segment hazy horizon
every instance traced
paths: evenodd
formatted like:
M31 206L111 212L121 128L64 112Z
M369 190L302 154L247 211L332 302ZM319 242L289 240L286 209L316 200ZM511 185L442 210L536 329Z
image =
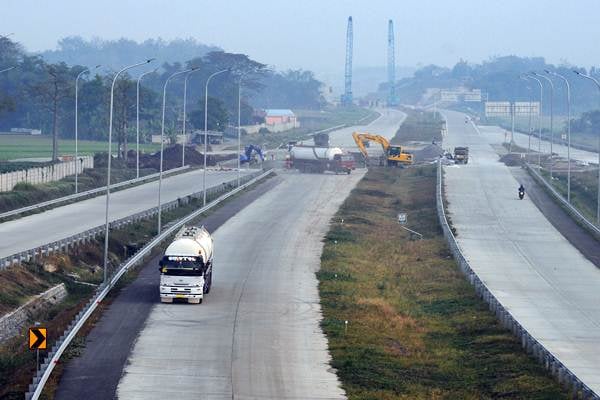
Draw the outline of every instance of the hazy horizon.
M343 71L347 17L352 14L354 22L354 67L378 67L386 65L386 46L387 20L391 18L395 23L397 65L411 67L430 64L451 66L461 59L476 63L498 55L542 56L552 63L567 62L582 66L600 65L600 57L591 38L600 34L600 26L595 20L600 4L589 0L575 1L568 5L558 0L525 2L508 0L500 4L487 4L482 8L479 2L472 0L455 1L451 4L429 1L409 1L400 8L382 0L374 0L366 3L355 0L323 3L313 0L290 4L268 0L261 0L250 3L237 1L227 6L216 2L192 4L183 0L148 0L142 5L132 0L107 0L95 3L63 0L59 3L34 0L6 0L2 8L2 34L14 33L10 38L23 44L28 51L38 52L55 48L61 38L76 35L88 39L96 37L109 40L123 37L137 41L160 37L166 40L192 37L205 44L218 46L226 51L244 53L255 59L280 69L295 68L309 69L326 76Z

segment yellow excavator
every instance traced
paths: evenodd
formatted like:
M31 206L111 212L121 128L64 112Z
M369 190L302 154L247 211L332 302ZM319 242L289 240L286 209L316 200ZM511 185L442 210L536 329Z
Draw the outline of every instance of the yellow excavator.
M381 144L384 152L387 166L401 166L413 164L413 155L403 151L402 146L392 145L384 136L369 133L355 132L352 135L360 151L367 161L369 157L366 148L366 142L372 141Z

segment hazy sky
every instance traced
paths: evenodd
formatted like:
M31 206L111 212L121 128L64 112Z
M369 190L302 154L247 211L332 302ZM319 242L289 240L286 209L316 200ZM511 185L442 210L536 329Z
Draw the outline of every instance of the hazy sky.
M343 71L346 18L352 14L354 21L355 66L385 65L387 24L389 17L395 21L397 65L437 64L451 65L461 58L477 62L495 55L545 56L549 61L557 63L563 60L583 66L600 65L600 55L596 41L600 36L600 0L508 0L496 1L474 0L407 0L403 1L365 0L308 0L296 1L274 0L220 0L1 0L0 5L0 34L15 33L12 37L33 51L54 48L58 39L71 35L111 39L126 37L141 41L147 38L193 37L208 44L218 45L228 51L246 53L256 59L281 69L302 67L324 73Z

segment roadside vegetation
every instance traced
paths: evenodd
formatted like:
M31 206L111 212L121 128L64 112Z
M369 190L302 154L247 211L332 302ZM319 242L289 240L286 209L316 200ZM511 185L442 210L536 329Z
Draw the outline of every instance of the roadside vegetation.
M589 220L595 222L596 220L598 193L598 170L587 170L572 172L571 177L571 203ZM562 171L560 172L554 171L553 174L554 179L550 180L550 175L548 170L544 169L541 172L542 176L565 198L567 197L567 173Z
M350 399L566 399L567 395L542 367L525 353L511 333L502 327L460 272L442 236L435 209L435 193L436 173L434 165L404 169L382 168L371 169L346 200L335 217L326 238L318 277L323 317L322 326L329 340L332 363ZM400 228L396 218L398 212L408 212L408 228L422 233L423 240L411 240L409 233Z

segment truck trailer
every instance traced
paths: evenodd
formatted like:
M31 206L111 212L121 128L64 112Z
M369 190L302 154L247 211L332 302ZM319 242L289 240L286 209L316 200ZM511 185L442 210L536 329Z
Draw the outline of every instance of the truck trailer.
M350 174L352 170L356 168L354 158L351 154L344 152L341 148L335 147L303 146L293 146L290 151L290 162L292 167L302 172L322 173L326 171L331 171L336 173L345 173Z
M183 300L189 303L202 303L204 295L210 292L212 281L213 249L213 240L211 235L204 227L184 226L176 235L173 241L167 248L159 263L160 277L160 298L162 303L171 303L175 300Z

